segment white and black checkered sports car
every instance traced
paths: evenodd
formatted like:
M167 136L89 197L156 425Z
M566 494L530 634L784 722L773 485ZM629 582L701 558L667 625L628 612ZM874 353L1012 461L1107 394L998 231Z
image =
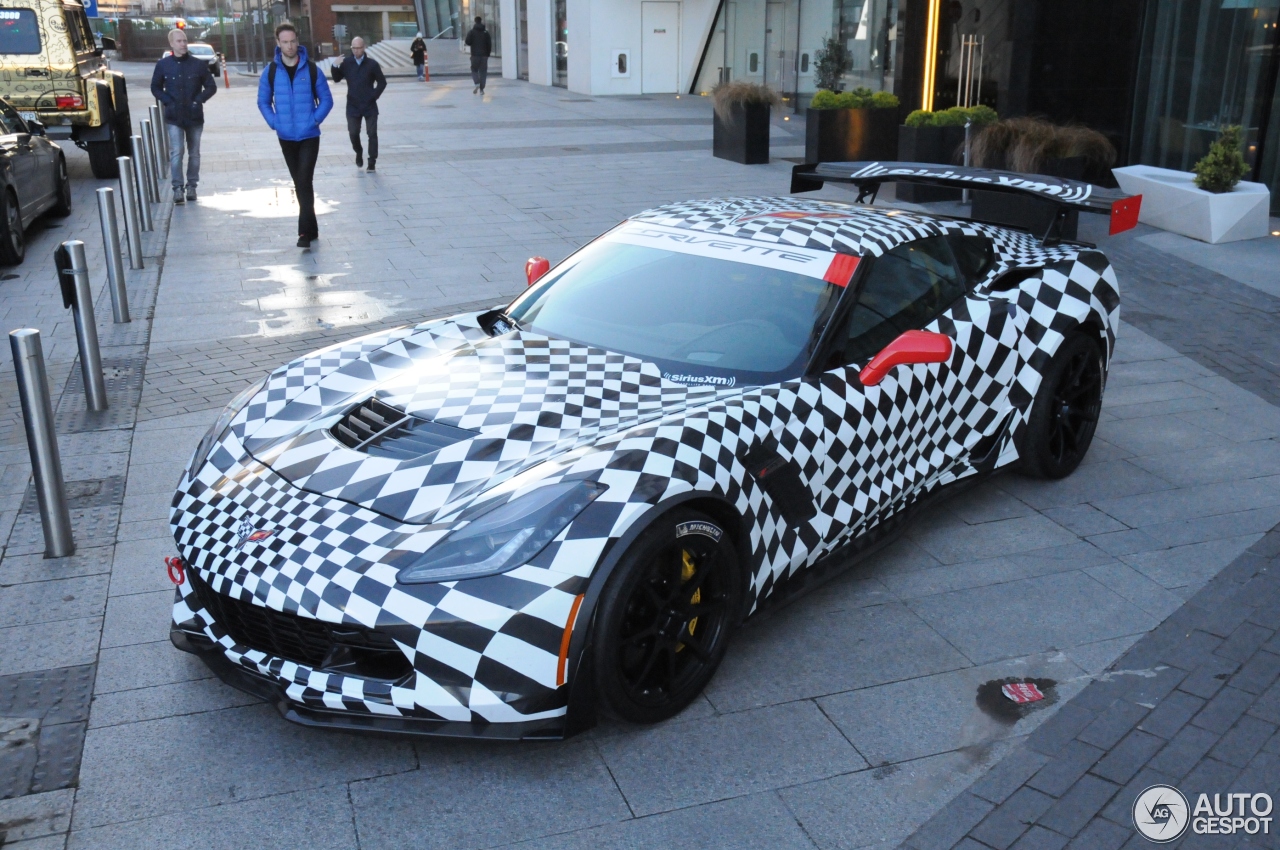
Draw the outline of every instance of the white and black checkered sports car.
M499 738L559 738L591 726L599 709L632 721L655 722L684 709L711 678L742 619L886 538L914 508L958 485L1014 463L1031 475L1064 477L1079 464L1093 436L1118 321L1118 285L1108 260L1092 247L990 225L871 207L787 197L731 199L668 205L636 215L556 265L530 260L528 289L506 307L381 332L316 352L278 368L232 401L197 448L171 505L178 555L167 562L177 589L171 638L179 648L199 654L226 682L270 700L291 720L317 726ZM1113 223L1136 218L1136 202L1083 183L937 166L843 164L798 169L799 189L833 179L874 186L903 179L1031 193L1067 210L1113 211Z

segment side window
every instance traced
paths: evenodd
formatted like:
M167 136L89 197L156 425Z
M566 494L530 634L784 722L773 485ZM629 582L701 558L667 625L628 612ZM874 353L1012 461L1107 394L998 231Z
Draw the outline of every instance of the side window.
M84 40L83 30L76 16L76 11L68 7L64 7L64 14L67 26L67 30L71 40L74 52L78 54L86 51Z
M864 363L904 331L922 328L965 293L965 286L944 237L931 237L902 245L876 259L850 317L843 358L844 364Z
M74 18L82 33L82 38L85 45L85 50L92 51L96 49L97 45L94 35L85 11L82 9L74 12Z
M11 134L24 133L28 132L25 123L15 109L7 103L0 101L0 133Z
M961 274L966 278L970 288L984 280L995 265L995 253L990 239L986 236L974 235L950 234L948 240Z

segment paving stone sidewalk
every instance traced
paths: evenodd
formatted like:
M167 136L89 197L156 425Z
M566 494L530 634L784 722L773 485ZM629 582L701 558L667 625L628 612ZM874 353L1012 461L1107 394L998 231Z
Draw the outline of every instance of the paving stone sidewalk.
M375 175L355 170L342 133L326 131L317 176L322 238L309 252L293 247L293 204L275 142L256 114L252 89L236 81L209 104L200 203L175 210L132 433L106 437L83 475L107 494L123 460L124 495L93 559L62 564L6 555L0 571L15 570L0 599L0 631L35 610L51 646L80 641L95 648L84 658L43 667L92 666L93 687L78 785L0 801L0 822L18 848L239 847L295 843L305 833L310 848L388 847L846 848L895 846L1079 692L1280 520L1280 411L1159 334L1123 327L1097 439L1084 467L1062 483L1000 476L920 518L897 544L798 603L744 629L708 692L677 719L646 729L609 723L562 744L505 747L482 743L366 739L288 725L269 707L221 684L166 639L173 592L159 561L173 546L165 519L175 480L217 408L245 384L298 353L382 327L505 300L523 287L523 260L534 253L558 259L638 208L693 197L784 193L791 163L746 168L710 158L710 113L705 99L590 99L496 79L482 101L468 85L393 81L384 99L383 158ZM1004 677L1054 678L1056 703L1007 725L975 705L975 692ZM85 586L96 608L80 609L81 594L58 588L62 569ZM84 715L50 712L44 726L85 728Z
M995 768L933 816L902 846L915 850L977 850L983 848L1110 850L1154 846L1135 830L1131 812L1138 794L1155 784L1179 788L1193 808L1199 794L1264 793L1280 798L1280 547L1279 526L1268 533L1023 741ZM1170 847L1280 847L1274 820L1269 834L1198 835L1190 828Z

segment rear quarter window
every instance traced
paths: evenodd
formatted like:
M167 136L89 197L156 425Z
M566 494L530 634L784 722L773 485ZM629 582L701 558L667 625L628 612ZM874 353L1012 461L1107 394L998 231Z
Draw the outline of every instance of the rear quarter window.
M28 9L0 9L0 54L19 54L32 55L41 53L41 46L38 22L35 11Z

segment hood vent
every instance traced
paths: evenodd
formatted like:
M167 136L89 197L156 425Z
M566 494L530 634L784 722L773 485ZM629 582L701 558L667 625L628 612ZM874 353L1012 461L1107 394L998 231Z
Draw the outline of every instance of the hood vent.
M329 433L346 447L374 456L402 460L416 459L433 453L450 445L474 438L479 432L447 425L415 416L375 398L370 398L349 412L332 427Z

